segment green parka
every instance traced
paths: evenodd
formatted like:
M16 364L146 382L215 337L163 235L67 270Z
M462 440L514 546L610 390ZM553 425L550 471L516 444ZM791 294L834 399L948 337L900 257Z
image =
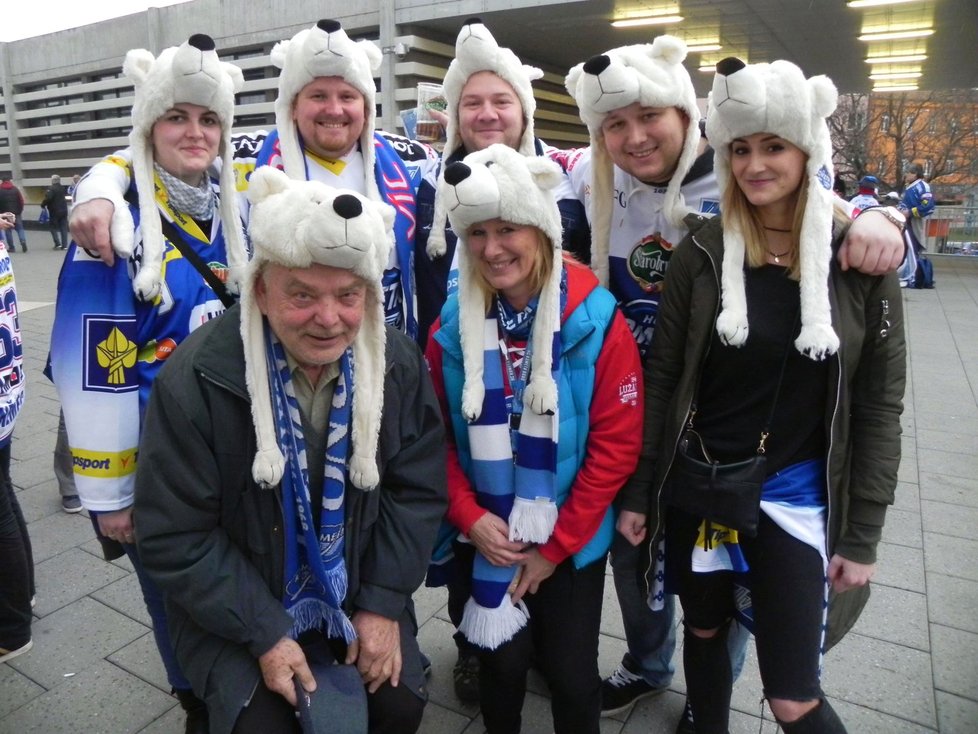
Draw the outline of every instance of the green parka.
M837 353L830 358L825 413L827 455L827 548L830 559L834 553L860 563L874 563L887 508L893 501L901 452L900 418L905 387L906 361L902 296L896 274L870 277L851 269L843 272L833 256L829 285L832 324L842 343ZM651 538L660 535L663 509L660 505L661 486L670 468L718 316L723 243L720 217L688 216L686 222L691 231L673 255L659 311L652 347L645 371L645 439L638 469L619 495L620 508L648 514ZM828 646L835 644L853 625L869 597L869 585L830 598ZM791 399L792 386L785 385L780 399ZM652 556L650 547L647 579L651 580ZM832 247L835 253L842 237L838 236Z

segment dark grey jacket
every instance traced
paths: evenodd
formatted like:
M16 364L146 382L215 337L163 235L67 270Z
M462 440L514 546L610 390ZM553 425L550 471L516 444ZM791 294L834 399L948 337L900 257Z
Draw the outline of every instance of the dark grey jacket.
M212 734L228 733L260 677L257 659L287 633L293 623L280 602L284 568L282 509L279 488L261 489L252 479L251 465L257 448L245 380L238 306L198 329L175 351L155 381L144 424L136 484L135 517L139 553L146 569L166 594L169 625L177 658L197 694L207 700ZM421 353L411 340L388 328L384 406L378 453L381 486L367 493L348 484L345 499L346 527L347 613L365 609L399 621L404 661L401 681L424 698L424 680L417 654L416 625L411 595L422 582L446 501L444 438L439 409ZM357 389L377 389L382 386L358 385Z
M905 386L906 362L902 297L896 274L870 278L853 270L842 272L833 256L829 287L833 326L842 344L830 361L825 423L827 443L828 551L860 563L874 563L887 508L893 501L901 452L900 417ZM660 492L685 422L701 370L686 365L701 365L719 313L720 270L724 253L720 217L687 216L691 232L676 250L671 261L645 377L645 439L639 467L619 497L622 508L647 513L654 536L661 528ZM839 640L855 622L869 595L868 586L833 597L830 607L830 645ZM786 385L781 394L790 399L791 387Z

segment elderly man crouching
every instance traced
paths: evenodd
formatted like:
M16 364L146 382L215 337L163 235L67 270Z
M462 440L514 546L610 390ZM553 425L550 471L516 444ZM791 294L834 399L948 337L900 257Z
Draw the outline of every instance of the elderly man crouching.
M253 204L250 232L255 252L239 306L193 333L158 376L147 412L136 489L136 527L139 552L148 571L166 593L176 654L197 694L208 703L212 733L295 731L295 683L316 687L308 663L330 657L355 665L366 687L370 732L414 732L419 727L426 694L411 595L422 581L446 500L444 441L438 407L421 354L409 339L384 326L380 282L392 242L390 207L314 182L296 182L268 167L253 174L249 194Z

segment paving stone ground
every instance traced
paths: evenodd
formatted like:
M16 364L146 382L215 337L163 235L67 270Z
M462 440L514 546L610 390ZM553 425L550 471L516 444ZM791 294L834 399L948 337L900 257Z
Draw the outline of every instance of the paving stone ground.
M856 628L825 660L824 687L853 734L972 734L978 730L978 442L978 260L935 259L937 289L904 292L910 350L900 485L884 533L872 600ZM133 572L127 561L103 562L87 516L62 513L51 462L59 408L56 392L41 374L49 345L56 280L63 253L52 251L47 232L30 232L30 253L14 255L29 393L14 436L12 473L34 546L37 582L33 651L0 666L0 734L179 734L184 716L167 688ZM459 703L452 691L453 646L443 590L421 589L417 594L421 645L433 662L429 701L421 730L427 734L477 734L483 731L477 708ZM602 723L601 734L671 734L683 705L684 681L680 668L669 691ZM753 651L734 693L731 733L775 732L772 719L759 720L761 688ZM606 583L599 666L606 675L615 667L626 646L610 575ZM524 711L525 734L548 734L553 730L545 684L533 677Z

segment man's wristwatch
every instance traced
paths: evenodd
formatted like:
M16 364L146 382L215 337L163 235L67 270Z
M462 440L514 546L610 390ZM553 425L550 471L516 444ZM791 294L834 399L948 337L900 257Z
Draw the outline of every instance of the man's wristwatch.
M862 214L870 212L874 212L879 213L896 226L903 232L906 227L906 217L898 208L891 206L885 207L874 207L863 210Z

